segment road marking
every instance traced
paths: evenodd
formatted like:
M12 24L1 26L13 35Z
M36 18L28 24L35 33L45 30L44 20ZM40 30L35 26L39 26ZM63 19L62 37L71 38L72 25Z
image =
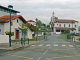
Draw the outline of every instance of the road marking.
M41 45L37 45L39 46L43 46L43 44L39 44Z
M63 45L61 46L65 46L67 45Z
M69 45L71 47L75 47L73 45Z
M49 50L51 47L50 45Z
M36 60L40 60L41 57L40 57Z
M50 44L45 45L48 46L50 46Z
M34 46L36 45L32 45L30 46Z
M54 44L54 46L58 46L58 44Z
M49 50L47 50L42 54L44 54Z

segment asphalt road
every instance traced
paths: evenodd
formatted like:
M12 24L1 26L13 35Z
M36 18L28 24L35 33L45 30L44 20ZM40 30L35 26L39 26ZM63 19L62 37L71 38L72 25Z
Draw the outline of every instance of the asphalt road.
M47 41L42 42L34 45L29 46L31 47L24 48L24 49L11 52L8 52L7 54L0 56L0 60L80 60L80 53L74 46L70 44L71 43L66 40L62 39L60 39L60 36L64 36L62 35L58 35L54 34L53 36L49 36L47 40Z

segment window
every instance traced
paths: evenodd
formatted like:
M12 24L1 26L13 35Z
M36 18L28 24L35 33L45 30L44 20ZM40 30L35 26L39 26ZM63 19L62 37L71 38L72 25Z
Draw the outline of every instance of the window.
M59 27L61 27L61 24L59 24Z
M18 20L17 18L17 22L18 24Z
M1 28L0 31L1 33Z
M76 29L76 24L75 27Z
M70 23L69 26L70 28Z
M65 28L65 23L64 26Z

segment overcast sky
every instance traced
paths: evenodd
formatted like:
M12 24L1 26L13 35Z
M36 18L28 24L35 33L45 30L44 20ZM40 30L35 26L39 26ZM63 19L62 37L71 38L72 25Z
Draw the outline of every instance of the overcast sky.
M53 12L56 14L54 15L60 19L72 19L76 20L80 22L80 0L0 0L0 5L7 7L9 5L13 5L13 9L21 12L18 14L21 15L27 20L34 20L34 22L36 18L37 18L43 22L43 23L48 24L50 22L50 18L51 18Z

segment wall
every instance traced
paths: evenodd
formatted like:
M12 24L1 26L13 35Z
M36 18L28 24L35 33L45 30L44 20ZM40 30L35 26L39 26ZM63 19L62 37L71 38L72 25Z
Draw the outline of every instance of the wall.
M61 32L56 32L56 34L61 34Z
M32 39L32 31L29 29L27 33L27 38Z
M9 43L9 36L7 35L0 35L0 43ZM5 38L4 39L4 37L5 37Z
M13 26L11 26L11 32L14 32L14 36L11 36L11 39L15 39L15 29L21 26L18 25L21 23L23 23L21 19L18 18L14 20L12 20ZM5 31L10 31L10 22L6 23L5 24L4 31L7 32ZM21 37L21 32L20 34L20 39ZM18 23L17 24L17 19L18 19Z
M61 24L61 27L64 27L64 25L65 24L65 28L66 27L70 28L72 28L72 23L63 23L54 23L54 27L59 27L59 24ZM75 32L78 33L78 23L76 22L74 23L73 24L73 28L76 28L76 30ZM70 24L70 27L69 26L69 24ZM57 26L57 24L58 24L58 25ZM76 24L76 27L75 26ZM55 30L54 31L55 33Z
M1 30L0 35L4 35L4 23L0 23L0 28Z
M11 13L3 12L5 11L0 11L0 17L1 17L5 15L10 15L10 14ZM11 15L17 15L15 14L11 14Z

